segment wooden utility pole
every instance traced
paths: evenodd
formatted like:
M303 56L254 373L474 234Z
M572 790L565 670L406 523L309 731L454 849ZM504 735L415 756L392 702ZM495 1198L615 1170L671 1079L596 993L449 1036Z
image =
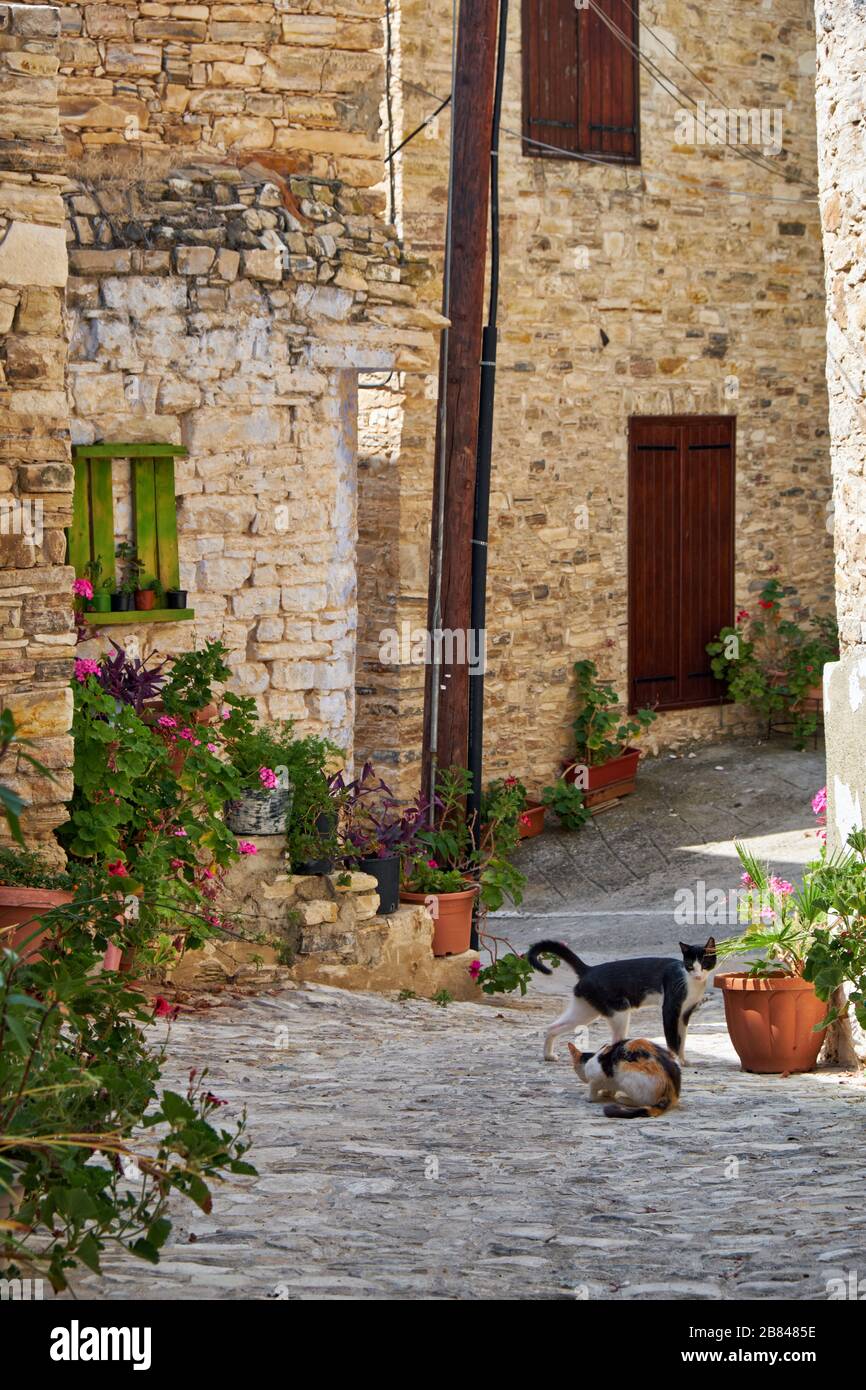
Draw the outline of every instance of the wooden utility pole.
M440 409L437 427L431 543L428 627L434 637L437 629L460 635L468 645L471 609L472 547L489 198L491 136L497 41L498 0L460 0L453 106L453 144L451 154L451 209L446 236L451 246L450 294L447 285L442 310L452 323L440 356L439 394L444 405L445 430ZM466 766L469 722L469 668L466 660L447 665L448 647L444 664L427 666L424 724L424 781L428 791L434 756L439 767Z

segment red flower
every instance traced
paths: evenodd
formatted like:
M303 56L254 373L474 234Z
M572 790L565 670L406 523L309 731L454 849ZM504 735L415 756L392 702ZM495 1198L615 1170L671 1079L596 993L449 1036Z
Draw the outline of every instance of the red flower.
M128 876L128 871L123 861L117 860L106 865L106 871L109 876L125 877Z
M747 610L742 609L737 613L736 620L737 623L748 621L750 616Z
M214 1106L224 1106L228 1104L228 1101L216 1097L212 1092L208 1091L204 1096L205 1101Z
M154 1017L165 1017L173 1020L178 1016L180 1009L178 1005L172 1005L162 996L157 995L155 999L154 1004Z
M767 610L771 609L775 606L772 600L765 600L761 599L763 600L759 600L759 606L763 609Z

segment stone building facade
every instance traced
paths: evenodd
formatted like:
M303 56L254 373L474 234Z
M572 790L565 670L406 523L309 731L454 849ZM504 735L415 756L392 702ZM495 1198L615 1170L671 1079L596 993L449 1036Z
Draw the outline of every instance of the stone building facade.
M863 146L864 96L863 76L866 47L866 10L850 0L820 0L816 7L818 64L816 81L820 182L827 292L827 375L829 394L835 533L837 608L840 628L841 660L825 669L825 719L827 739L828 846L842 848L851 829L862 827L866 797L866 486L863 463L866 458L866 409L864 397L866 337L866 153Z
M112 639L168 654L216 636L227 642L238 688L257 696L264 716L296 719L304 732L326 733L352 754L357 617L355 468L358 374L433 370L441 316L415 304L411 268L386 221L378 106L385 85L382 29L373 0L348 0L317 16L305 5L166 5L125 3L0 7L3 201L0 205L0 298L4 320L4 487L44 503L44 542L4 536L2 701L23 713L40 759L64 775L32 789L31 836L44 840L63 818L71 755L68 736L74 631L64 529L72 519L72 445L170 444L184 449L175 466L180 579L196 617L190 622L95 627L77 654L90 656ZM132 511L129 469L119 446L113 476L115 539L129 537Z
M522 150L522 5L511 4L501 143L502 271L488 591L488 773L512 771L537 791L570 752L571 664L589 656L626 697L628 646L628 429L631 416L732 415L736 417L735 602L747 608L771 573L797 588L804 613L831 609L833 573L824 352L824 302L816 178L813 19L803 0L774 0L771 6L688 7L679 0L646 0L641 5L641 51L690 95L720 106L780 110L783 148L757 164L721 146L677 143L687 103L640 68L641 164L633 166L533 157ZM362 553L377 551L384 563L361 574L358 738L372 754L403 760L403 785L412 785L420 742L423 669L381 663L379 630L425 623L435 380L401 377L367 403L360 505ZM401 0L397 12L393 144L425 121L451 89L449 0ZM449 137L447 109L400 153L396 217L409 249L438 268L421 288L430 306L440 304ZM717 706L660 715L648 742L658 748L754 727L740 708ZM715 104L702 81L723 99Z
M65 371L68 343L63 297L68 273L63 196L65 157L59 126L56 84L59 17L53 9L0 4L0 509L0 704L13 713L19 733L30 741L30 751L49 772L46 777L8 753L2 769L2 780L30 804L21 819L26 839L51 844L51 830L65 818L64 802L71 794L72 741L69 732L72 705L69 679L75 642L64 529L71 520L72 487Z
M40 546L4 535L2 699L27 711L43 762L67 769L72 626L63 532L71 511L70 442L169 442L187 450L176 466L181 575L196 621L133 629L141 645L170 651L216 635L227 641L239 680L271 717L290 717L391 768L400 788L413 791L421 749L423 667L383 660L383 636L425 623L449 120L446 110L391 161L385 155L427 118L451 85L448 0L261 0L248 4L90 0L49 6L0 6L0 218L0 306L5 332L3 486L43 501L46 524ZM832 591L821 243L817 208L812 18L800 0L695 12L678 0L646 0L640 47L693 95L706 80L733 106L779 109L783 123L781 150L757 164L724 148L678 143L678 100L640 69L642 164L627 166L534 158L521 148L521 11L511 5L502 143L502 282L488 613L488 773L517 772L537 791L570 751L571 663L587 656L627 694L627 432L632 416L736 415L736 604L747 604L770 573L797 587L804 612L826 610ZM718 706L663 715L652 732L655 747L750 726L740 710ZM66 773L35 795L34 828L43 835L63 816ZM128 481L116 465L118 525L128 525ZM64 195L70 276L64 310Z

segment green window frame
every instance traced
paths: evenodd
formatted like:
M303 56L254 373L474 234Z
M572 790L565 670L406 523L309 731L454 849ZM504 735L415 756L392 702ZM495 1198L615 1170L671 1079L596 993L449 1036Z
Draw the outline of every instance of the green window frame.
M78 578L85 577L87 565L99 555L104 576L116 582L114 506L113 502L112 461L129 460L132 486L133 539L138 557L142 562L142 582L158 580L164 591L180 589L175 482L175 458L187 456L184 447L159 443L103 443L73 446L74 486L72 523L68 530L68 559ZM85 619L94 624L131 622L182 621L195 617L192 609L160 609L85 614Z

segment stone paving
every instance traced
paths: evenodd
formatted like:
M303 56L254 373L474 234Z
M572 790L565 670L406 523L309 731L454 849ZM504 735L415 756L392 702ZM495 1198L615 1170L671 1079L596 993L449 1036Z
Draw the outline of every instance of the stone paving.
M179 1021L173 1025L169 1072L177 1084L191 1066L209 1065L211 1087L236 1110L246 1104L259 1175L218 1189L212 1217L178 1204L174 1231L158 1271L121 1256L108 1259L105 1278L77 1280L76 1293L114 1299L327 1298L825 1299L834 1279L866 1274L866 1207L862 1199L866 1085L860 1076L829 1070L784 1079L743 1074L727 1037L719 992L712 990L693 1020L681 1107L652 1121L612 1122L588 1103L564 1051L554 1065L541 1061L541 1034L558 1004L534 986L528 999L440 1006L309 985ZM524 849L528 861L551 862L564 853L588 870L533 889L531 923L508 922L509 930L551 930L546 914L583 895L590 864L601 899L642 899L629 874L615 882L614 859L641 873L643 848L619 824L627 819L657 844L661 863L647 875L644 907L652 909L671 863L679 871L683 842L701 844L700 864L725 858L710 851L733 818L743 831L788 837L787 870L815 851L807 800L821 780L820 757L726 747L724 757L738 760L767 802L766 814L731 805L730 789L685 814L693 779L663 762L649 766L642 798L654 813L647 822L635 804L609 811L564 850L557 834ZM573 925L569 935L601 959L610 922L627 935L631 953L671 947L670 932L653 913ZM632 1032L661 1036L657 1010L635 1014ZM666 801L682 809L687 834L659 814ZM544 985L561 994L569 987L564 971ZM609 857L594 855L592 837L603 835ZM716 766L703 755L696 782ZM606 1041L606 1029L592 1027L591 1044Z

